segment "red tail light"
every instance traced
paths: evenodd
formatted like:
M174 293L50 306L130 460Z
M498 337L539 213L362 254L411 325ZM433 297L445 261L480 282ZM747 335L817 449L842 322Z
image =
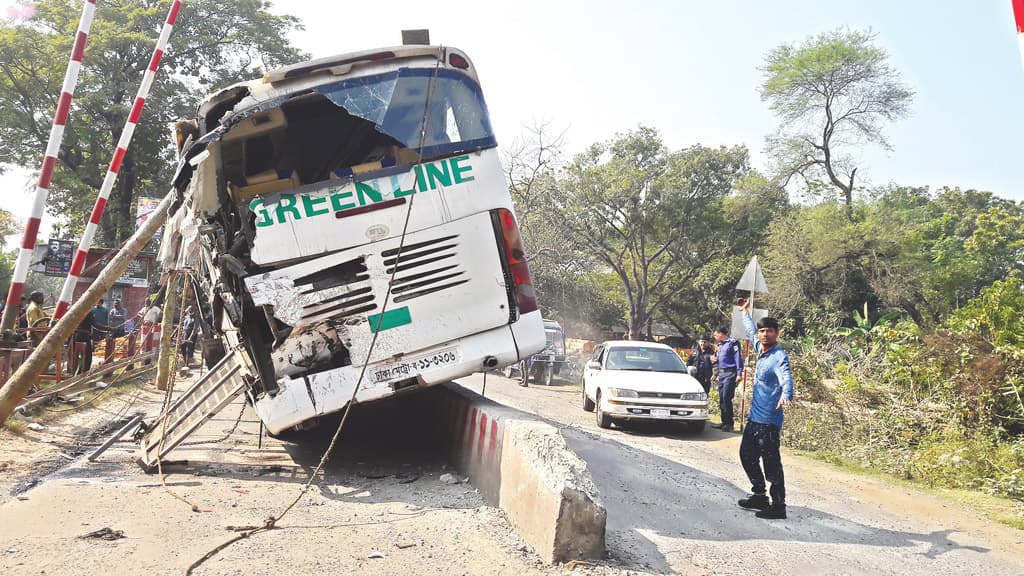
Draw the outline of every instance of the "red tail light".
M524 314L538 310L538 304L527 262L523 242L514 215L508 209L498 209L497 214L504 242L505 256L513 284L513 293L519 313Z
M467 59L462 56L454 53L449 56L449 62L451 66L462 69L469 69L469 63Z

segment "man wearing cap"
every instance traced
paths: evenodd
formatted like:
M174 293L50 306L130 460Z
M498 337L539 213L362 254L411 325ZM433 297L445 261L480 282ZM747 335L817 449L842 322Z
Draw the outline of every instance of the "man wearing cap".
M721 424L713 427L726 431L733 431L734 424L733 403L737 380L743 373L743 361L740 343L735 339L730 337L728 329L724 326L716 329L713 336L718 343L717 357L718 379L718 387L721 417Z

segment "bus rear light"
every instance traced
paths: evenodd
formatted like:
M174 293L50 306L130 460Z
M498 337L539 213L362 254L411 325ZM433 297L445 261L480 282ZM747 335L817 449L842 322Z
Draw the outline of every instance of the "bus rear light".
M469 63L467 59L461 55L453 53L449 57L449 64L455 68L464 69L469 69Z
M538 307L536 293L533 286L522 239L514 215L508 209L497 209L497 215L503 239L504 254L513 285L513 293L519 314L523 314L536 311Z

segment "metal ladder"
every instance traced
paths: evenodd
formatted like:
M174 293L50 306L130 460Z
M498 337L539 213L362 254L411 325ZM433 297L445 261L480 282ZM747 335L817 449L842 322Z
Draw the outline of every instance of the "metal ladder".
M243 376L247 371L239 352L235 351L228 354L205 375L175 400L168 409L151 424L146 426L146 431L141 440L138 458L139 464L149 472L156 467L158 459L163 459L204 423L219 412L240 394L247 387Z

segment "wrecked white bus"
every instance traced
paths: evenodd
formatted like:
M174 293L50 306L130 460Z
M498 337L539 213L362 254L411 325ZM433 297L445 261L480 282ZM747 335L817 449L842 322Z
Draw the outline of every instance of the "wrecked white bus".
M304 427L321 416L343 409L360 381L355 402L372 401L518 361L545 348L543 326L481 88L473 64L461 50L437 46L404 46L342 55L289 66L215 93L200 104L195 122L179 126L179 146L189 131L175 185L182 193L181 206L170 219L161 249L165 267L194 270L211 309L212 323L229 352L244 355L245 386L259 416L272 433Z

